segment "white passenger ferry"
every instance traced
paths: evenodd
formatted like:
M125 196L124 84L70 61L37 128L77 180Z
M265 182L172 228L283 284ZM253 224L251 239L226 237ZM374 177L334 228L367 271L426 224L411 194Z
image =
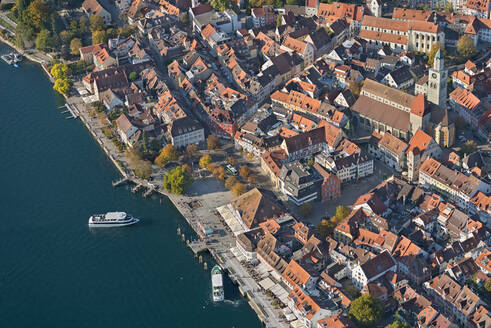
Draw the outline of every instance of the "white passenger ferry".
M220 267L216 264L211 271L212 283L213 301L217 302L222 301L224 300L224 296L223 281L222 275Z
M115 227L131 225L139 222L139 219L132 217L131 215L124 212L109 212L105 214L98 214L92 215L89 219L88 223L89 227Z

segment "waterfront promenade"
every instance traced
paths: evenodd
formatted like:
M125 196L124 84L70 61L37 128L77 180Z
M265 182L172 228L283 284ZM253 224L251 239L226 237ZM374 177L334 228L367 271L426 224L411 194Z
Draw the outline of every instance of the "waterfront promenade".
M161 180L152 181L151 185L148 181L135 177L129 167L129 162L125 155L117 149L112 142L103 134L102 129L105 125L97 118L91 116L87 107L80 96L67 97L67 103L84 124L123 176L133 183L142 185L147 188L151 188L156 192L169 198L169 199L197 234L201 235L198 222L202 225L212 228L214 232L209 238L206 244L206 248L220 266L231 273L239 286L241 293L247 297L250 304L266 327L282 328L290 326L283 319L279 308L275 308L272 304L272 299L268 298L257 282L231 252L231 248L235 246L235 238L233 234L216 213L216 208L226 204L233 198L232 193L224 188L222 183L213 178L197 179L187 191L187 195L177 195L168 193L163 189ZM200 204L200 206L192 206L192 204Z

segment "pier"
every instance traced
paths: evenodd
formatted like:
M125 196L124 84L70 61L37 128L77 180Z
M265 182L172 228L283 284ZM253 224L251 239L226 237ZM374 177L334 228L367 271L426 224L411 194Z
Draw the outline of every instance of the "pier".
M114 181L112 182L112 186L115 187L119 186L128 182L129 182L129 179L125 177L124 177L116 181Z
M139 189L143 187L143 184L139 183L140 184L136 184L133 188L132 186L131 191L133 193L137 193Z
M144 192L143 197L146 198L152 194L155 190L155 187L152 186L150 187Z
M207 250L207 245L201 240L195 240L197 241L188 242L187 244L193 252L196 255Z
M77 118L78 116L74 108L73 110L67 102L65 105L60 107L61 108L65 107L67 110L61 113L64 113L69 112L71 116L66 117L66 119Z

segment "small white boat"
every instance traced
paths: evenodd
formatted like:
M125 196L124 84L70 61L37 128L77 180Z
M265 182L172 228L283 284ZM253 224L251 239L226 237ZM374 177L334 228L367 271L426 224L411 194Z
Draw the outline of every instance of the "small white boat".
M109 212L105 214L98 214L92 215L89 219L88 223L89 227L115 227L126 226L134 224L140 221L136 218L135 218L129 214L122 212Z
M224 296L223 281L222 275L220 267L216 264L211 271L212 284L213 300L213 301L217 302L222 301L224 300Z

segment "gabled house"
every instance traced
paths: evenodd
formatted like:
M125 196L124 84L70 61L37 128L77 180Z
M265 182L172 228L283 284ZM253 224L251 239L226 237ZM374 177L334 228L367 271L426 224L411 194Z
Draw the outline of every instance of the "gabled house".
M131 122L124 112L116 121L116 124L118 132L123 141L127 146L132 147L138 140L140 133L139 129L134 125Z
M352 271L352 280L355 287L360 290L369 283L381 277L390 271L396 272L397 268L396 262L392 257L388 251L384 251L362 264L356 264Z

